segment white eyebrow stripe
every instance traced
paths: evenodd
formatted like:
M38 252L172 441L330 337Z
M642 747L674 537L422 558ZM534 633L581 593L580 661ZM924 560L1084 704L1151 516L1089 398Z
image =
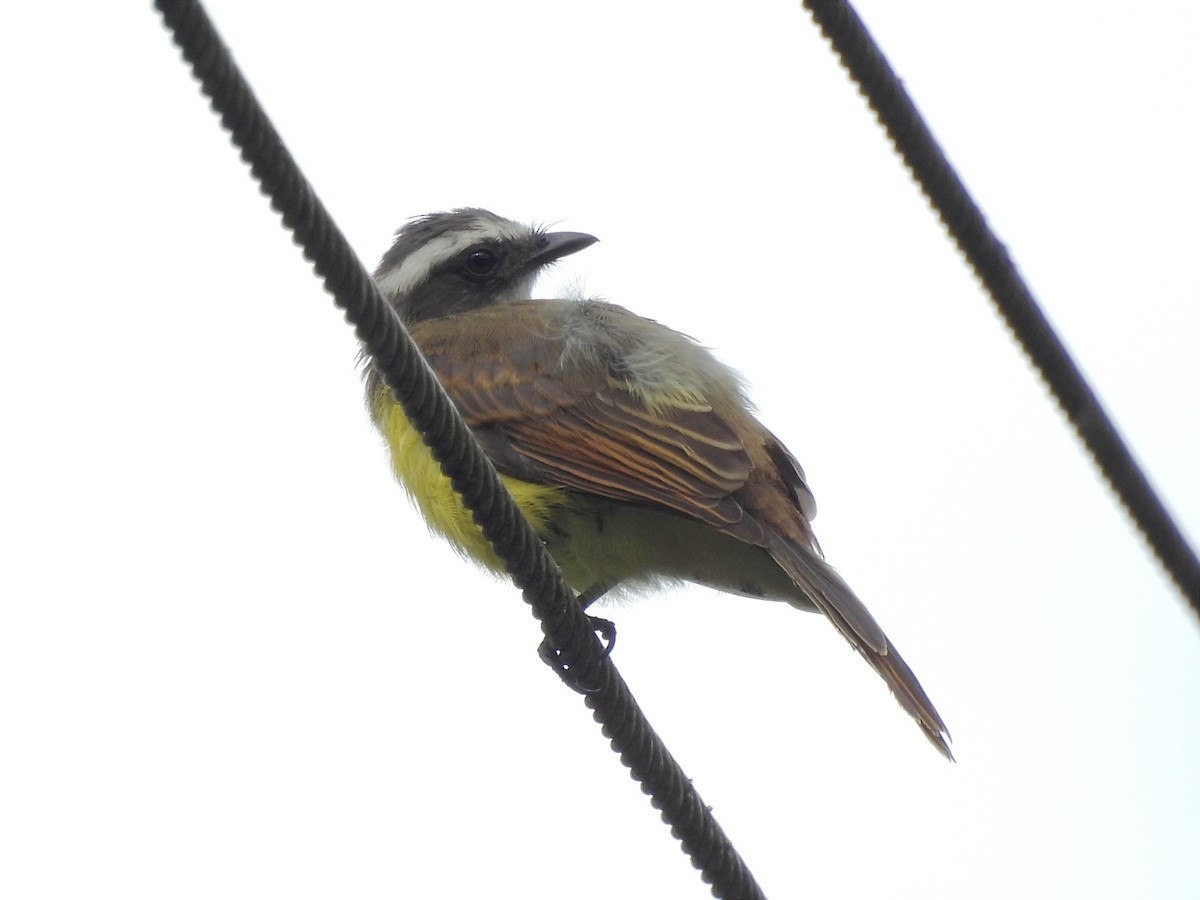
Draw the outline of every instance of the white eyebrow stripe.
M406 257L400 265L391 268L376 279L381 292L388 297L396 297L410 292L426 280L437 265L452 258L477 242L489 240L511 240L529 236L530 230L507 220L498 221L477 218L469 229L457 231L434 238Z
M383 295L395 297L408 293L426 279L438 263L447 260L476 242L478 238L474 231L460 231L435 238L407 256L399 266L393 267L377 279L377 283Z

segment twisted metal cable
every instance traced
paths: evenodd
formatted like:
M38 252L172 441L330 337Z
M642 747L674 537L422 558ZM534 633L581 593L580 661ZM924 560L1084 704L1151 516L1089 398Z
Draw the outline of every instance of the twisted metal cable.
M854 9L846 0L803 0L803 3L859 88L955 243L966 258L1129 515L1196 614L1200 617L1200 561L1163 505L1079 369L1045 317L998 238L993 233Z
M716 897L753 900L764 896L749 870L664 744L647 722L548 553L501 484L496 473L408 335L301 172L238 69L198 0L156 0L156 7L251 172L354 329L377 370L427 444L507 568L574 681L586 689L585 700L612 747L651 800Z

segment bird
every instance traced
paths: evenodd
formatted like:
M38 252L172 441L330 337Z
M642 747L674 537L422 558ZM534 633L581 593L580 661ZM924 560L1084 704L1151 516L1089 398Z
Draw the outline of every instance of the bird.
M690 582L733 594L779 601L824 615L879 676L937 750L952 761L948 728L912 671L843 577L826 561L811 526L817 507L800 463L758 419L741 376L691 337L605 300L576 296L533 300L534 282L552 264L597 242L595 236L517 223L481 208L462 208L412 218L398 230L373 275L380 292L402 321L518 505L585 605L608 592L641 591ZM504 567L377 372L365 367L366 407L390 452L392 469L433 532L445 538L459 553L499 575Z

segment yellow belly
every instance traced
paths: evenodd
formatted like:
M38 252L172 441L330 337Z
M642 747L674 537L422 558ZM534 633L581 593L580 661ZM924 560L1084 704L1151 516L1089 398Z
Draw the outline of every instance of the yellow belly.
M678 581L690 581L733 593L786 601L805 609L812 605L762 548L734 539L707 525L671 513L501 476L501 480L528 521L545 542L569 585L579 592L601 584L636 591ZM434 532L448 540L463 555L501 576L505 569L436 462L385 387L375 397L374 419L390 450L394 472Z
M381 388L375 398L374 418L390 450L394 473L422 514L431 529L445 538L461 553L498 574L505 572L502 564L445 475L386 388ZM552 515L565 499L565 489L550 486L538 485L501 475L502 481L535 531L543 533Z

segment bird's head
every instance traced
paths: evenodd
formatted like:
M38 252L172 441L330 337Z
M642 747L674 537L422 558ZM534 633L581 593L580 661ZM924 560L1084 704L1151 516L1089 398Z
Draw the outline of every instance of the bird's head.
M409 222L400 231L375 272L375 279L385 298L397 309L406 324L467 311L499 303L530 299L533 285L540 271L560 258L588 247L598 239L588 234L569 232L549 232L514 222L482 209L459 209L423 216Z

